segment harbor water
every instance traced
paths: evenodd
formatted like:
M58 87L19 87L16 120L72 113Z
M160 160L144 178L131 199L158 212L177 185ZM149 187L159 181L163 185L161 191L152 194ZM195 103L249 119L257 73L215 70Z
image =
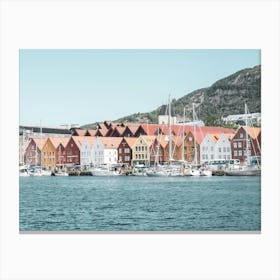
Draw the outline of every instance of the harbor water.
M162 232L169 231L261 231L261 177L228 177L224 176L202 177L169 177L159 178L126 176L106 177L80 176L76 177L50 177L19 177L19 231L26 231L158 231Z

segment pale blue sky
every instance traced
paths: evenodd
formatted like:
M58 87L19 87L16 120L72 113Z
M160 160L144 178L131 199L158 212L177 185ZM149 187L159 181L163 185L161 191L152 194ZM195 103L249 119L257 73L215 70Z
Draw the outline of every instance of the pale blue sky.
M146 112L154 109L167 102L169 94L177 99L194 90L209 86L218 80L244 68L252 67L261 63L260 50L20 50L20 125L39 125L41 119L44 126L58 126L62 124L77 124L82 125L98 121L113 120L137 112Z

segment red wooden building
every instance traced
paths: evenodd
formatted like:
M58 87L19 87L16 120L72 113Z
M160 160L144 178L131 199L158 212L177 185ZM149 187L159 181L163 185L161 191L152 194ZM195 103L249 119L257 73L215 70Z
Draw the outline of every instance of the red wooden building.
M42 148L46 141L46 138L31 138L31 139L25 151L25 156L24 154L25 159L25 163L28 165L32 165L41 166L41 152Z
M234 159L239 159L241 163L247 160L246 151L246 131L248 134L248 156L251 157L260 157L261 155L261 129L259 128L253 127L249 127L241 126L236 132L231 141L231 145L232 157Z
M118 162L121 163L130 165L132 161L132 148L137 139L138 138L130 137L124 137L121 142L118 148Z
M82 141L88 136L72 136L67 144L65 148L66 158L66 164L69 165L80 165L80 150L82 143Z

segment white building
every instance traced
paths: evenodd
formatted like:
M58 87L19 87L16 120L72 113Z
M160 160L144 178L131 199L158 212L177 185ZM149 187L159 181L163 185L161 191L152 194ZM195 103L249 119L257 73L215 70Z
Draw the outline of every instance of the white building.
M117 164L118 162L118 149L123 138L119 137L97 137L92 147L92 153L93 163L94 165L107 164Z
M229 138L230 136L223 133L221 134L206 134L206 135L201 143L200 148L200 162L203 163L210 160L219 159L231 159L231 146Z
M252 113L250 114L244 114L230 115L226 117L225 117L221 119L227 123L227 124L231 123L234 124L245 124L245 121L247 117L247 121L251 124L254 124L261 125L261 113Z
M231 153L231 144L230 139L231 135L226 134L222 133L216 143L215 148L215 159L230 159L232 158Z
M159 115L158 118L158 124L162 124L167 125L169 124L169 116L167 115ZM177 118L174 116L170 118L171 125L173 125L177 123Z
M86 138L85 136L80 149L80 165L83 166L90 166L94 164L94 157L92 148L94 143L96 139L96 137L92 137L88 136Z

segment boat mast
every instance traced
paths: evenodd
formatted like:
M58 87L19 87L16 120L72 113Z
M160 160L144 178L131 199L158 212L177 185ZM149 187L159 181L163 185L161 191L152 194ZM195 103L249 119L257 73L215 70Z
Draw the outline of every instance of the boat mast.
M185 113L186 115L185 110L186 109L184 105L183 121L182 138L182 160L185 161L185 153L184 144L184 140L185 124Z
M249 154L249 149L248 145L249 147L248 143L249 139L248 138L248 125L247 112L248 110L246 102L245 105L245 129L246 143L246 147L245 145L246 151L246 160L248 165L250 163Z
M171 131L171 109L170 94L169 97L169 115L168 119L169 131L169 160L170 162L172 158L171 153L172 155L172 146Z
M196 136L196 132L195 117L195 105L194 103L192 104L193 108L193 119L194 135L194 157L195 165L197 165L197 151Z
M41 125L42 121L40 119L40 147L41 151L40 162L40 167L42 171L42 123Z

